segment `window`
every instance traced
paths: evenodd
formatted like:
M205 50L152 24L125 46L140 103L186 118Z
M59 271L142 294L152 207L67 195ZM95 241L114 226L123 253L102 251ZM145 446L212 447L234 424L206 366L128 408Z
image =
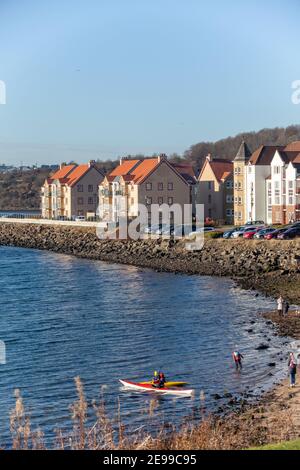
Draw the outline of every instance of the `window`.
M173 205L173 197L168 197L168 203L169 205Z
M146 183L146 190L148 191L152 190L152 183Z
M211 204L212 200L212 196L210 195L208 195L208 203Z
M235 182L234 187L236 190L238 188L238 184L239 183Z
M83 192L83 185L79 184L81 185L77 185L77 191L79 192Z
M211 190L212 188L212 182L208 182L208 189Z
M274 174L280 174L280 166L275 166L274 169Z
M241 190L242 188L242 183L240 182L238 182L238 189Z
M94 203L94 201L93 197L89 197L88 200L88 204L90 205Z
M92 193L93 191L93 185L88 185L88 192Z
M163 197L158 197L158 203L159 205L163 204Z
M239 205L242 204L242 197L239 197L238 199L238 203Z
M162 191L163 189L163 183L158 183L158 191Z
M226 213L227 217L231 217L231 210L229 209L227 209Z
M152 197L147 197L146 200L146 205L151 205L152 203Z
M81 197L79 198L78 199L78 205L83 205L83 198Z
M227 189L231 189L233 185L233 182L231 181L227 181L226 183L226 187Z
M228 203L232 203L233 201L233 196L229 195L227 195L226 198L226 202Z
M173 182L168 182L168 190L173 190Z

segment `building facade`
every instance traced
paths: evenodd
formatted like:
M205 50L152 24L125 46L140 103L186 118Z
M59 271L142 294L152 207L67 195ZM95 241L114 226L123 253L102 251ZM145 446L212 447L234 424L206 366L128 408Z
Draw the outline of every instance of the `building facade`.
M245 194L246 200L246 208L248 220L261 220L269 224L286 224L292 221L300 220L300 142L295 142L286 146L261 146L258 150L254 152L249 161L246 168L246 176L247 182Z
M132 159L120 159L120 165L104 178L103 182L99 185L99 214L101 219L107 221L117 221L119 217L126 217L129 219L135 219L139 214L139 204L144 205L147 209L150 217L150 209L153 204L160 206L166 205L170 208L174 204L179 204L183 213L185 204L193 204L195 200L193 188L196 186L196 179L192 167L188 165L173 165L163 156L159 156L154 158Z
M231 161L214 158L210 155L208 155L198 178L199 184L199 193L198 202L204 205L204 215L205 219L211 219L222 224L232 224L234 220L234 208L233 169L234 165Z
M72 219L78 216L91 217L95 217L98 205L98 190L99 184L103 181L104 175L99 169L94 161L90 161L88 164L80 165L68 165L62 164L59 170L46 180L42 188L42 199L41 203L42 217L48 219Z
M247 222L246 199L247 177L247 172L246 170L247 164L251 156L251 152L245 141L243 141L233 162L234 182L234 192L233 196L234 200L234 224L237 226L242 225Z

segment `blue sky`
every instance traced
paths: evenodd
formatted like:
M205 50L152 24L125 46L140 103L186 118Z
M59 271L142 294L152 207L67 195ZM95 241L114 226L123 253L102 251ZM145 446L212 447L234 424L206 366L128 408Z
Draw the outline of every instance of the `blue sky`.
M291 103L291 83L300 78L299 41L299 2L295 0L226 0L203 1L199 0L54 0L48 2L36 0L0 0L0 79L6 83L7 105L0 105L0 163L50 163L72 159L83 161L93 158L107 159L131 153L182 152L191 145L203 140L215 140L244 131L257 130L264 127L284 126L300 122L300 107Z

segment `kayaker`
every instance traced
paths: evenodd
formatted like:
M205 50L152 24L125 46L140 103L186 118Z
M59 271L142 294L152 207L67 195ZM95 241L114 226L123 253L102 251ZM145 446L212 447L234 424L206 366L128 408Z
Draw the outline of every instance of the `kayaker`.
M232 354L233 359L235 363L236 369L237 370L242 369L242 363L243 355L237 350L235 350Z
M166 380L165 376L163 372L160 372L159 375L159 387L162 388L165 386Z
M160 380L159 373L156 371L155 370L152 381L152 385L155 387L159 387L160 383Z

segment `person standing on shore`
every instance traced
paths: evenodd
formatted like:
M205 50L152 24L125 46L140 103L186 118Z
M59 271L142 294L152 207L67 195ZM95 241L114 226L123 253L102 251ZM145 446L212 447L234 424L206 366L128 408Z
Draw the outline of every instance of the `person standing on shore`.
M294 353L290 353L288 363L290 378L290 387L294 388L296 383L297 365L297 361L294 355Z
M287 315L288 315L289 310L290 306L288 301L286 299L284 302L284 314Z
M279 316L282 316L283 314L283 306L284 300L281 295L280 296L277 301L277 308Z

